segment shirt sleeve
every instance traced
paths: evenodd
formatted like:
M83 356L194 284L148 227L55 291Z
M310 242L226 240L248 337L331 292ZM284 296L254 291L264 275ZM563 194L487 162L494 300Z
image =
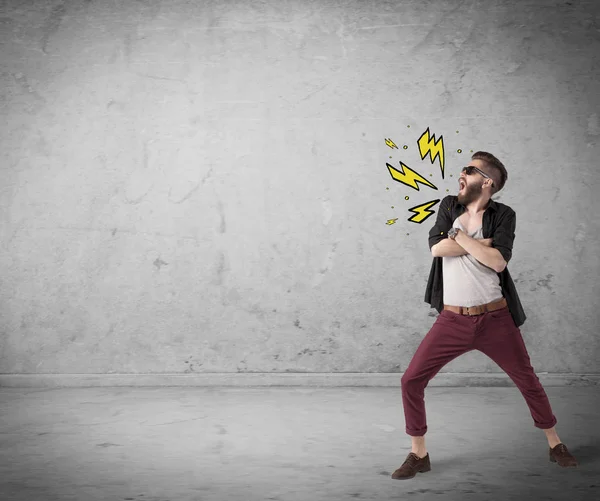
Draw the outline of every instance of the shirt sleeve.
M450 196L446 196L441 203L436 218L436 222L429 232L429 246L430 250L436 244L447 237L447 233L451 228L453 223L452 218L450 204Z
M511 208L500 220L492 237L492 246L500 252L507 264L509 262L512 256L512 252L515 235L516 223L516 213Z

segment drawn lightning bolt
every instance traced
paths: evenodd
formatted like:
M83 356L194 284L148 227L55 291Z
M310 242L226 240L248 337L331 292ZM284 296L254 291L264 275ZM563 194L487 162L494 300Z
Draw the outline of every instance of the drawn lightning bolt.
M436 186L401 162L399 162L402 170L398 170L388 163L386 165L393 179L414 189L420 191L419 187L416 183L421 183L433 189L437 190Z
M433 214L436 212L428 209L437 204L441 200L437 199L418 206L407 209L411 212L416 213L407 220L413 222L420 224Z
M386 145L391 148L394 149L398 149L398 147L391 139L387 138L385 140Z
M430 135L430 131L428 127L418 140L417 143L422 161L429 154L432 164L433 164L437 156L440 163L442 178L444 180L444 167L445 163L444 156L444 149L443 136L440 136L436 142L435 135Z

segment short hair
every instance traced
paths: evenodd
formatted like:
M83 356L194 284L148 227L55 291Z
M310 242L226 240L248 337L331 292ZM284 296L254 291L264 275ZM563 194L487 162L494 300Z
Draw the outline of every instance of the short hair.
M494 187L492 187L492 194L495 194L503 188L507 180L508 176L506 168L500 160L490 153L482 151L478 151L472 155L472 160L478 159L484 161L491 170L490 175L494 182Z

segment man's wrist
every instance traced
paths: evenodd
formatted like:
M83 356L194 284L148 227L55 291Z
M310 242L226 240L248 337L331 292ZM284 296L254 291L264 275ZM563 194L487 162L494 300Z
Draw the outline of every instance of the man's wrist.
M459 229L457 229L456 233L453 240L457 243L461 244L460 243L459 240L462 241L464 241L464 237L468 237L468 235L461 230Z

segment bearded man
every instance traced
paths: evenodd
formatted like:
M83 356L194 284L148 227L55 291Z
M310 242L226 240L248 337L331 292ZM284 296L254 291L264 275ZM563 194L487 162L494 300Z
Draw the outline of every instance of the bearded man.
M529 408L535 427L543 430L549 443L549 460L563 467L577 466L577 462L559 438L555 429L556 422L546 393L534 371L519 328L526 318L507 266L511 258L516 226L516 213L510 206L491 200L492 196L503 188L508 176L505 166L492 154L478 151L460 174L458 194L445 197L441 202L436 221L429 233L429 244L433 260L424 300L439 312L437 319L420 344L401 380L403 404L407 434L411 437L412 447L404 463L391 476L395 479L409 479L420 473L430 471L431 465L424 438L427 428L424 400L424 391L429 382L443 366L464 353L477 350L491 358L511 379L521 392Z

